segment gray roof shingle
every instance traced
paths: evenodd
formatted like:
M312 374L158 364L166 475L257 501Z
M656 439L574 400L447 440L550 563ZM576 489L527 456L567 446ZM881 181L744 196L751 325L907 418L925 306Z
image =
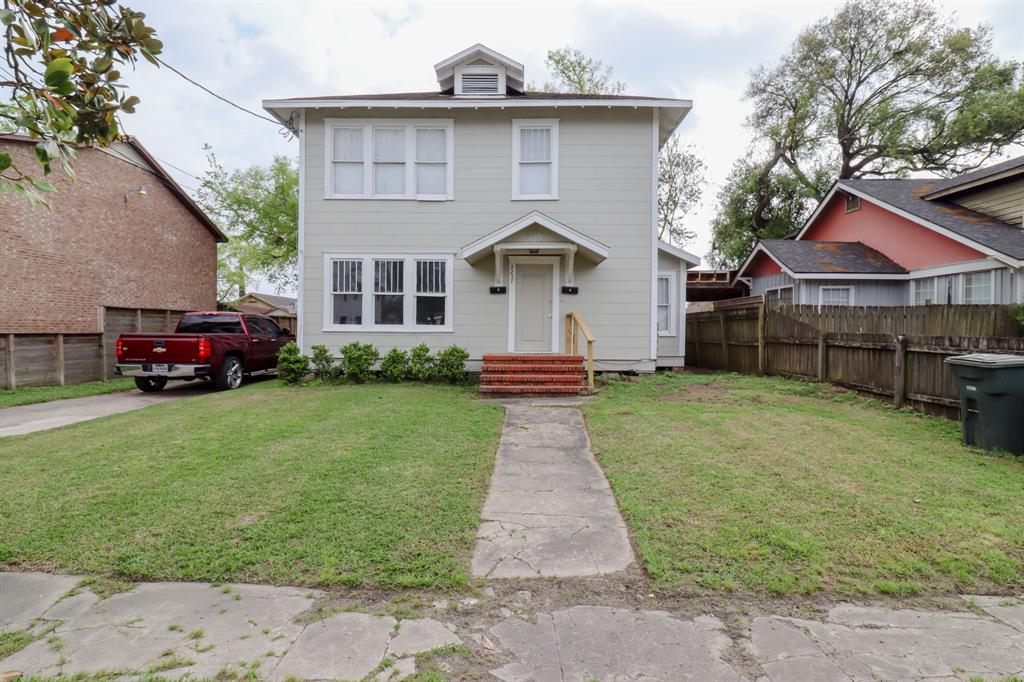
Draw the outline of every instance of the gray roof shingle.
M816 274L825 273L879 275L893 274L891 275L907 274L906 270L876 250L860 242L808 241L798 241L786 239L763 240L759 242L769 253L795 273Z
M935 190L938 181L931 179L855 179L838 181L839 189L846 187L892 206L993 250L1016 259L1024 259L1024 229L992 218L949 201L937 200L924 200L923 196Z
M936 181L934 187L928 191L930 193L938 192L947 190L1011 170L1018 168L1024 168L1024 156L1020 156L1003 162L982 168L951 178Z

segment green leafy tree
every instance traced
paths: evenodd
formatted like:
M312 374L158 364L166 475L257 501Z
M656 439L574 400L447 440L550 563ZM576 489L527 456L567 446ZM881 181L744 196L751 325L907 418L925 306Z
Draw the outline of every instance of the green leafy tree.
M697 235L684 226L685 215L698 206L706 183L706 165L698 156L692 145L682 143L674 136L661 149L659 159L658 229L660 239L677 244L685 244ZM628 86L622 81L612 80L612 68L574 48L566 48L548 51L546 62L551 78L544 86L544 91L617 95L622 94Z
M201 183L196 197L199 204L221 227L231 241L220 250L220 264L223 268L219 285L225 296L244 293L247 277L259 273L280 290L294 287L297 279L298 172L296 164L285 156L275 156L269 167L255 165L248 168L229 172L223 168L207 146L210 166Z
M925 0L894 2L886 0L849 0L833 14L805 29L778 63L754 70L746 92L755 112L748 121L758 147L765 150L759 171L749 173L757 182L733 183L733 189L747 193L719 206L749 204L754 212L749 220L735 220L722 212L715 223L727 232L737 232L745 222L760 231L786 214L771 210L790 201L785 196L773 203L772 192L788 189L794 179L815 199L822 199L833 179L900 177L917 170L952 176L975 168L1024 136L1024 91L1020 63L999 60L992 51L990 26L964 27ZM735 258L716 250L712 259L735 262ZM715 234L715 242L726 245L732 242Z
M133 113L140 98L127 94L119 68L134 66L140 56L155 65L163 46L152 27L145 24L145 14L110 0L3 0L0 17L4 37L3 64L0 68L0 130L21 131L38 140L34 151L42 172L18 166L9 153L0 152L0 192L10 189L33 202L44 202L43 194L55 191L46 178L55 164L74 179L73 162L78 145L108 145L120 137L119 113Z

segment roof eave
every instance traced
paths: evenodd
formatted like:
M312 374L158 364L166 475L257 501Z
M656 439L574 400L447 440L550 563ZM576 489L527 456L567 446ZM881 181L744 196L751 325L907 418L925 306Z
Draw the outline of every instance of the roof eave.
M1019 176L1024 178L1024 166L1018 166L1018 167L1005 170L1005 171L941 189L922 195L922 198L926 200L934 200L957 195L966 192L979 189L988 185L1005 181Z

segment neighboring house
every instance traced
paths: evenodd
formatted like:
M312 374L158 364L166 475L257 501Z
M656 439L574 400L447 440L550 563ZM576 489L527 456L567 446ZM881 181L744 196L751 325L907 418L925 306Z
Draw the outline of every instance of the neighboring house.
M657 152L691 109L688 99L526 92L524 66L479 44L435 65L439 89L433 92L315 97L264 101L264 108L300 133L300 167L298 340L304 351L319 343L334 349L356 339L382 348L410 348L422 342L436 350L456 343L470 351L470 368L478 368L484 353L556 353L564 350L565 313L576 311L593 331L598 369L652 371L656 365L681 366L684 353L685 271L699 259L657 239Z
M761 240L736 276L750 284L752 293L765 295L766 301L804 304L875 306L943 304L1004 304L1024 302L1024 156L950 179L838 180L801 229L792 240Z
M47 177L57 191L45 196L51 208L32 204L12 192L0 193L0 333L94 333L102 331L108 310L126 311L129 319L141 319L142 311L161 320L175 312L216 307L216 244L227 239L136 139L129 139L106 148L81 148L73 165L78 179L73 181L57 168ZM31 173L39 172L32 139L17 135L0 135L0 150L10 153L19 167Z
M686 285L686 297L688 303L715 301L749 296L749 287L745 281L736 279L737 270L691 270L687 272Z
M278 325L293 332L297 328L296 298L271 294L257 293L248 293L240 298L233 304L234 308L242 312L261 314L274 318Z

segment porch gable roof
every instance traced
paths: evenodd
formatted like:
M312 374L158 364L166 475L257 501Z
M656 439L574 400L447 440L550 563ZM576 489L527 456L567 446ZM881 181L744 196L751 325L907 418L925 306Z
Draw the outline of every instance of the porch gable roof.
M493 251L494 247L504 242L520 231L535 225L542 227L574 244L581 255L596 263L604 261L610 254L609 247L554 219L538 211L532 211L520 218L462 247L461 257L469 263L476 263ZM515 243L518 248L527 248L525 244Z

